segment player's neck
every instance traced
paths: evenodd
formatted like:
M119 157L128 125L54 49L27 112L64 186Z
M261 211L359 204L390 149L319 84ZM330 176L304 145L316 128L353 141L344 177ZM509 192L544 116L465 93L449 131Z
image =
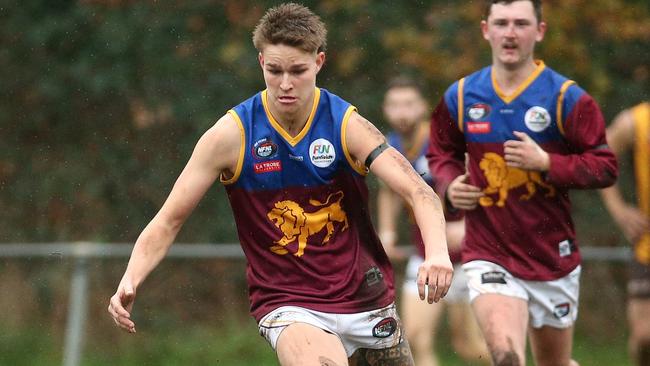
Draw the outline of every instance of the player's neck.
M538 65L532 59L519 65L506 66L506 65L497 62L493 63L492 71L495 80L503 92L507 95L511 94L537 69Z
M301 106L294 112L287 112L283 113L275 109L272 104L269 107L270 112L286 133L293 137L297 136L303 129L309 119L313 104L314 95L312 94L311 98Z
M422 132L424 123L416 123L409 131L405 131L400 134L400 139L403 147L409 149L420 140L420 136Z

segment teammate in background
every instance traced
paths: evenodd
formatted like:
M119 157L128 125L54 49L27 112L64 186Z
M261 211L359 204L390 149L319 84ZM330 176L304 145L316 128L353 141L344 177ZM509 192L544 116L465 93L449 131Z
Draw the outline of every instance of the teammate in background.
M601 195L608 210L624 234L627 240L634 245L633 260L630 269L628 287L628 321L630 329L629 346L630 354L639 366L650 366L650 296L650 102L645 102L627 110L622 111L607 130L607 135L610 147L618 157L632 150L633 154L637 205L626 203L617 184L601 191ZM623 167L627 159L619 159Z
M466 361L489 360L487 350L468 302L469 296L466 277L459 265L455 266L452 284L444 301L432 306L419 301L416 282L418 268L424 257L424 242L409 210L409 218L412 240L417 251L409 257L401 297L401 311L406 337L411 347L416 366L433 366L439 364L434 348L438 325L446 303L448 308L451 343L456 353ZM402 76L391 79L385 94L383 107L384 115L393 131L387 135L388 143L404 155L428 184L433 185L433 181L425 155L428 144L429 124L426 120L428 113L428 106L425 100L422 87L413 79ZM406 260L406 255L397 245L397 229L396 224L404 206L400 197L385 185L381 185L378 195L379 236L389 257L394 260ZM459 217L454 221L447 221L446 234L452 262L457 263L460 259L460 247L465 228L463 219Z
M418 293L430 303L436 302L446 294L452 279L452 267L447 251L442 206L434 192L413 169L404 157L386 144L384 136L350 104L326 90L316 87L316 77L325 60L326 29L320 18L301 5L286 3L268 10L254 30L253 39L267 88L230 110L200 138L190 159L161 209L138 238L125 273L109 305L109 311L117 325L132 333L136 331L131 315L134 299L141 283L163 258L181 227L211 185L218 179L225 185L237 225L239 238L247 260L247 274L252 316L258 321L260 332L275 350L281 365L413 365L407 341L403 341L401 325L395 306L392 267L372 226L367 205L368 192L364 179L369 169L412 206L426 245L426 259L418 270Z
M463 267L468 276L472 305L495 365L525 365L526 334L528 334L536 366L578 365L571 359L574 323L577 317L581 261L570 211L569 189L603 188L613 184L618 173L615 156L607 145L602 113L593 98L573 82L547 67L533 56L535 44L543 40L546 29L539 0L493 0L486 3L485 19L481 22L482 34L492 48L492 64L452 84L435 110L431 127L429 158L431 171L436 178L436 189L445 200L448 210L465 210L466 234L462 252ZM466 151L469 156L467 176L463 162Z

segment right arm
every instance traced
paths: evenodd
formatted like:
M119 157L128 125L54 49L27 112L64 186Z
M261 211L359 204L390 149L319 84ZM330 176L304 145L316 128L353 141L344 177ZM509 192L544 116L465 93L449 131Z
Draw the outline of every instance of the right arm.
M626 238L631 242L635 242L643 232L650 230L650 218L646 217L638 208L633 205L627 203L623 198L617 182L613 186L600 190L601 196L608 211L623 232ZM630 110L625 110L618 115L614 120L612 124L607 130L607 137L608 143L611 149L618 158L619 165L623 165L623 160L619 158L634 146L635 141L634 122L633 116Z
M402 204L399 196L383 183L380 183L380 187L377 198L378 220L378 234L384 248L390 259L401 260L407 257L397 246L397 229L396 224Z
M466 151L464 135L459 129L456 119L452 116L445 97L443 97L433 112L430 127L430 140L427 156L431 173L436 179L436 190L445 203L447 213L454 217L453 213L456 209L471 210L475 208L483 194L480 188L467 183L469 176L465 170L465 155Z
M164 257L172 244L181 227L209 188L223 172L234 172L237 164L241 142L240 128L230 114L226 114L200 138L188 162L175 183L163 206L139 236L135 244L126 270L119 284L116 292L111 299L108 309L117 325L131 333L135 333L135 325L129 317L137 288Z

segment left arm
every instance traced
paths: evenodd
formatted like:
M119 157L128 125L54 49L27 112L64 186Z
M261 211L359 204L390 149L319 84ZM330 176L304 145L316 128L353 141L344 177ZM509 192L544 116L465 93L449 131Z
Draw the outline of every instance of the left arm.
M420 298L425 299L425 285L428 285L428 303L437 302L441 298L445 296L451 283L453 269L449 258L445 234L445 222L441 202L433 190L420 176L413 168L406 158L395 149L391 147L380 154L371 164L369 168L375 174L391 189L402 197L413 210L417 224L420 228L425 245L425 261L419 268L417 281ZM350 153L356 161L364 162L369 154L378 146L387 140L374 125L356 113L353 113L347 125L346 142Z
M546 152L533 140L523 132L514 132L519 140L510 140L504 143L505 160L509 166L529 170L535 170L547 173L547 180L556 187L585 189L610 187L616 180L618 173L616 158L612 150L608 147L605 135L605 124L601 111L592 97L587 94L583 94L568 115L565 124L565 137L571 153L566 155Z

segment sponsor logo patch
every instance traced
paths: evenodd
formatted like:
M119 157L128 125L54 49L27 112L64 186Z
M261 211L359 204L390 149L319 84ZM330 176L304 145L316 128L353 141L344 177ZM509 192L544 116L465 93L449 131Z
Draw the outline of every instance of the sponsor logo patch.
M478 134L486 134L491 132L491 123L489 122L467 122L467 129L469 133Z
M303 156L299 155L288 154L289 159L301 162L304 160Z
M570 311L570 304L568 303L563 303L556 305L553 311L554 316L559 319L563 317L568 315Z
M366 284L369 286L375 285L383 280L383 276L381 272L378 267L371 267L365 274Z
M254 165L254 169L255 173L259 174L262 173L266 173L276 171L281 171L282 169L281 161L277 160L272 160L274 161L267 161L259 163L255 163Z
M379 338L386 338L394 334L397 329L397 321L393 317L389 317L383 319L373 327L372 332L374 337Z
M544 130L551 125L551 117L549 113L545 108L538 106L534 106L526 111L524 119L526 126L532 131L536 132L540 132Z
M486 272L481 275L481 280L482 284L487 284L491 283L498 284L506 284L506 278L505 280L506 275L504 272L496 271L489 271L491 272Z
M253 150L253 155L258 159L266 159L271 158L277 155L278 147L274 142L267 138L263 138L254 143Z
M336 157L336 152L333 145L330 141L321 138L316 140L311 143L309 149L310 159L313 165L318 167L323 168L330 166L334 161Z
M468 115L471 119L475 121L480 120L485 118L489 115L491 111L491 107L487 104L483 103L475 103L469 107L467 111Z
M565 257L571 255L572 251L572 246L570 241L568 240L562 240L558 245L559 253L560 257Z

